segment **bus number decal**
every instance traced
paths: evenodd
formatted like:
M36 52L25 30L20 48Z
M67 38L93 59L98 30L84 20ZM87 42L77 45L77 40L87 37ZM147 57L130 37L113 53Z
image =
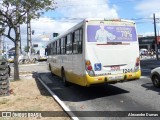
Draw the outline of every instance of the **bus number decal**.
M123 73L126 73L133 72L132 68L130 69L123 69Z

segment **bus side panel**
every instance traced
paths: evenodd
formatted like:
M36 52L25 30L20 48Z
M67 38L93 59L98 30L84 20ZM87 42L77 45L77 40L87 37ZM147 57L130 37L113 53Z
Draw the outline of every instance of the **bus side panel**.
M84 76L73 73L70 73L66 72L67 78L68 81L69 79L69 82L73 83L78 85L85 86L87 85L84 80L87 78L85 77Z
M85 42L86 38L86 26L84 22L83 27L83 34L82 49L82 53L78 54L73 54L72 57L72 69L71 71L67 71L67 72L66 76L68 81L72 83L77 84L82 86L86 86L87 84L86 78L85 75L86 74L85 67L85 44L86 40Z
M60 77L61 77L61 69L60 66L61 68L60 64L61 64L60 59L58 59L58 56L54 56L53 58L53 55L50 61L51 71L51 72L56 75Z
M63 55L61 62L61 68L63 68L65 72L65 76L66 78L70 83L70 79L72 75L73 70L72 72L72 56L74 55L70 54L68 55Z
M53 66L52 69L53 73L61 77L61 68L63 68L65 72L65 76L67 80L68 81L72 83L73 83L84 86L83 70L83 65L84 67L82 60L83 62L83 59L82 54L76 54L72 55L73 54L69 55L64 55L61 59L61 63L59 62L55 64L55 63L51 66ZM61 66L56 65L58 64L61 64Z
M83 68L84 65L83 58L82 54L76 54L78 55L74 55L73 58L72 68L73 74L70 80L72 80L70 81L76 84L83 85L84 85L83 72L84 71Z

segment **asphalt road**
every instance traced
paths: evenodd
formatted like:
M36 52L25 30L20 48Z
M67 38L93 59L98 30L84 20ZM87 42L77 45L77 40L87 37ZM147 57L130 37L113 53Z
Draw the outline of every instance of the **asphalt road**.
M44 82L62 101L73 111L94 111L93 113L91 112L79 112L78 115L82 115L87 116L88 113L90 117L80 117L80 120L82 119L86 119L113 120L159 120L160 118L160 114L159 112L159 117L110 117L102 116L98 114L98 111L117 111L117 115L119 110L120 111L140 111L137 113L140 113L144 111L160 111L160 89L158 88L153 87L152 83L149 77L150 71L154 67L160 63L155 63L155 61L151 61L146 64L147 61L143 61L142 63L141 61L142 75L143 75L141 79L134 81L119 83L113 85L93 86L88 88L75 85L72 85L68 87L64 87L62 81L59 77L55 76L54 76L49 72L39 72L38 74L40 77ZM96 112L99 116L100 117L96 117Z

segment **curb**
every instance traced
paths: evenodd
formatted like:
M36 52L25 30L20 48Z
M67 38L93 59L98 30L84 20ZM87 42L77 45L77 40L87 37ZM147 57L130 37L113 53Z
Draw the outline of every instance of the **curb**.
M65 105L63 101L61 101L55 93L49 89L49 88L38 76L38 79L42 84L48 91L52 96L59 104L63 109L72 119L73 120L80 120L76 117L72 117L75 116L73 112Z

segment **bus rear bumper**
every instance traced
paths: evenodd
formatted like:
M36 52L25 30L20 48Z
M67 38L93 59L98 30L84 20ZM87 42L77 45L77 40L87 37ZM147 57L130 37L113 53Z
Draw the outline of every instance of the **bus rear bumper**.
M86 76L87 86L93 85L96 84L109 83L111 84L119 82L125 82L133 80L136 80L140 78L141 74L141 70L138 70L140 71L129 73L121 74L113 75L101 76L97 76L91 77L88 75Z

